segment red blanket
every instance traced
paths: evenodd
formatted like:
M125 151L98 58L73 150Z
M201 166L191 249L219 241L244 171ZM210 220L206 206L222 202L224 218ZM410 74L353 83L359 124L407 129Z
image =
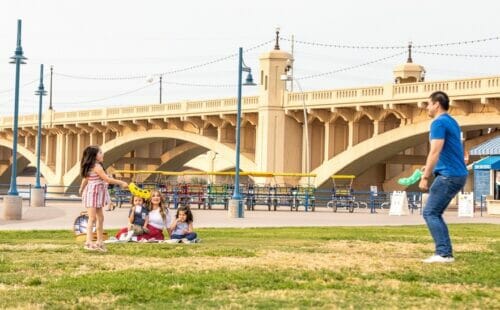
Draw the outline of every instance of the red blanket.
M164 240L164 236L162 230L156 228L150 225L147 225L148 230L149 228L149 233L137 236L137 240L139 241L143 239L149 240L153 239L158 240ZM116 238L119 239L122 234L126 235L128 231L128 227L126 227L119 230L116 235Z

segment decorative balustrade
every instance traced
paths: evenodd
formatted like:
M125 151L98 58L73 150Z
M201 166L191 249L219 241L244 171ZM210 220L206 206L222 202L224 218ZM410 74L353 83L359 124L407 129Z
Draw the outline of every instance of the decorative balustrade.
M388 84L381 86L344 89L288 93L285 95L284 108L301 108L304 102L309 108L325 108L337 106L357 106L365 104L384 103L397 103L403 101L410 101L417 102L426 101L430 93L439 90L445 91L452 97L472 94L477 95L483 93L488 96L494 93L500 93L500 76L491 77L429 82L425 82L398 84ZM162 117L176 117L209 114L236 113L237 98L226 98L222 99L177 102L173 103L123 107L114 107L90 110L64 112L44 113L43 120L44 125L50 122L54 125L82 122L99 122L104 121L144 119ZM242 112L256 112L259 105L259 96L242 97ZM19 117L19 126L37 126L37 115L24 115ZM13 117L9 116L0 118L0 128L12 128Z
M237 102L235 98L198 101L191 101L163 104L122 107L115 107L99 109L78 111L58 112L54 113L51 121L48 112L44 114L43 121L45 123L52 121L53 125L82 122L94 122L135 119L144 118L153 118L161 116L172 117L179 117L188 114L202 114L231 112L235 111ZM251 97L242 97L242 110L248 112L257 110L259 99L258 95ZM38 115L23 115L19 117L19 126L37 126ZM12 126L13 116L0 117L0 127L8 128Z
M382 87L369 87L371 88L367 88L361 89L361 96L363 97L382 96L383 96L384 92L384 88Z
M497 78L492 78L485 80L488 82L486 83L488 88L490 88L499 87L500 85L500 78L496 77Z
M327 90L305 92L303 93L288 93L285 102L285 108L298 108L302 105L304 100L307 106L311 108L318 107L324 108L327 106L342 106L370 104L377 102L389 103L404 100L412 100L416 103L420 101L425 101L432 92L440 90L445 91L451 96L456 96L465 95L469 93L477 95L479 93L491 94L491 91L500 92L500 77L485 77L487 78L464 79L458 80L396 84L389 84L382 86L351 89Z

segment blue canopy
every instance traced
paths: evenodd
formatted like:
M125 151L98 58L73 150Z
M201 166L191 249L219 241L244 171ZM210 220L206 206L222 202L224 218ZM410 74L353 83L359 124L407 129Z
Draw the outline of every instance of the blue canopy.
M473 169L476 170L500 170L500 156L489 156L485 158L484 158L473 164Z
M485 142L479 145L472 148L469 153L471 155L500 155L500 136L496 136L496 137Z

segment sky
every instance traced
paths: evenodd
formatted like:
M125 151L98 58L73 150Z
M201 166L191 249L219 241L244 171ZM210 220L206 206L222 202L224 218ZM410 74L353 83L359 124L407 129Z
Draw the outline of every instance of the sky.
M377 85L392 83L392 69L407 59L404 49L378 49L340 48L299 43L303 41L317 43L362 46L406 46L410 40L415 45L455 42L500 37L499 1L394 1L390 0L310 1L255 0L251 1L217 0L206 1L58 0L7 0L0 2L0 115L13 115L15 66L8 63L16 48L17 19L22 19L22 46L28 63L21 68L20 112L24 114L38 113L38 98L33 94L39 84L40 64L45 64L44 88L49 89L49 67L53 65L53 108L57 111L80 110L116 106L159 104L159 85L157 73L163 72L163 103L206 99L235 97L237 93L237 51L240 46L247 49L267 43L244 53L245 63L257 73L259 55L274 48L275 27L279 26L282 39L294 38L294 76L298 79L319 73L319 77L299 80L303 91ZM426 68L426 81L484 76L500 75L500 57L475 57L432 55L421 52L489 56L500 56L500 39L475 43L415 49L412 60ZM322 74L384 58L394 57L358 68L330 74ZM244 87L243 96L258 95L258 88ZM281 49L291 52L290 40L280 40ZM176 73L170 72L210 62L222 58L226 59ZM95 77L137 77L132 79L104 80ZM44 98L44 111L48 106L49 96ZM71 78L67 76L89 77L93 79Z

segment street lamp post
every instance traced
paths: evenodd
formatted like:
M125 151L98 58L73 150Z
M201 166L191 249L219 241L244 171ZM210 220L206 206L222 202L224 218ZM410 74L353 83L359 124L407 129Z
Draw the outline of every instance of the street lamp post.
M162 104L162 75L160 75L159 80L159 103Z
M42 63L40 66L40 81L38 89L35 91L35 95L39 96L38 126L37 137L37 163L36 180L35 187L31 189L31 207L43 207L45 204L44 190L40 184L40 171L41 149L41 137L42 115L42 110L43 98L47 93L44 88L43 79L44 66Z
M39 96L39 103L38 120L37 143L37 164L36 181L35 188L41 188L40 181L40 169L41 147L41 136L42 114L42 110L43 98L47 93L44 88L43 79L44 66L45 65L41 64L40 69L40 83L38 88L34 94Z
M241 110L242 88L243 85L248 86L252 86L257 85L253 82L253 78L251 72L251 68L245 65L243 59L243 50L240 46L239 50L238 73L238 82L237 89L238 87L237 106L236 129L236 145L235 176L235 180L233 194L232 199L230 200L228 209L230 217L243 218L243 204L242 197L240 191L240 138L241 116ZM242 76L243 72L247 72L248 74L246 78L245 83L242 83Z
M18 132L19 93L20 69L20 64L25 64L26 57L23 56L23 50L21 44L21 35L22 21L18 19L17 30L17 44L14 57L12 55L10 63L16 64L15 91L14 107L13 130L13 138L11 178L10 187L7 195L4 199L4 210L3 215L4 219L11 219L20 220L22 217L22 199L19 195L17 189L17 154Z

